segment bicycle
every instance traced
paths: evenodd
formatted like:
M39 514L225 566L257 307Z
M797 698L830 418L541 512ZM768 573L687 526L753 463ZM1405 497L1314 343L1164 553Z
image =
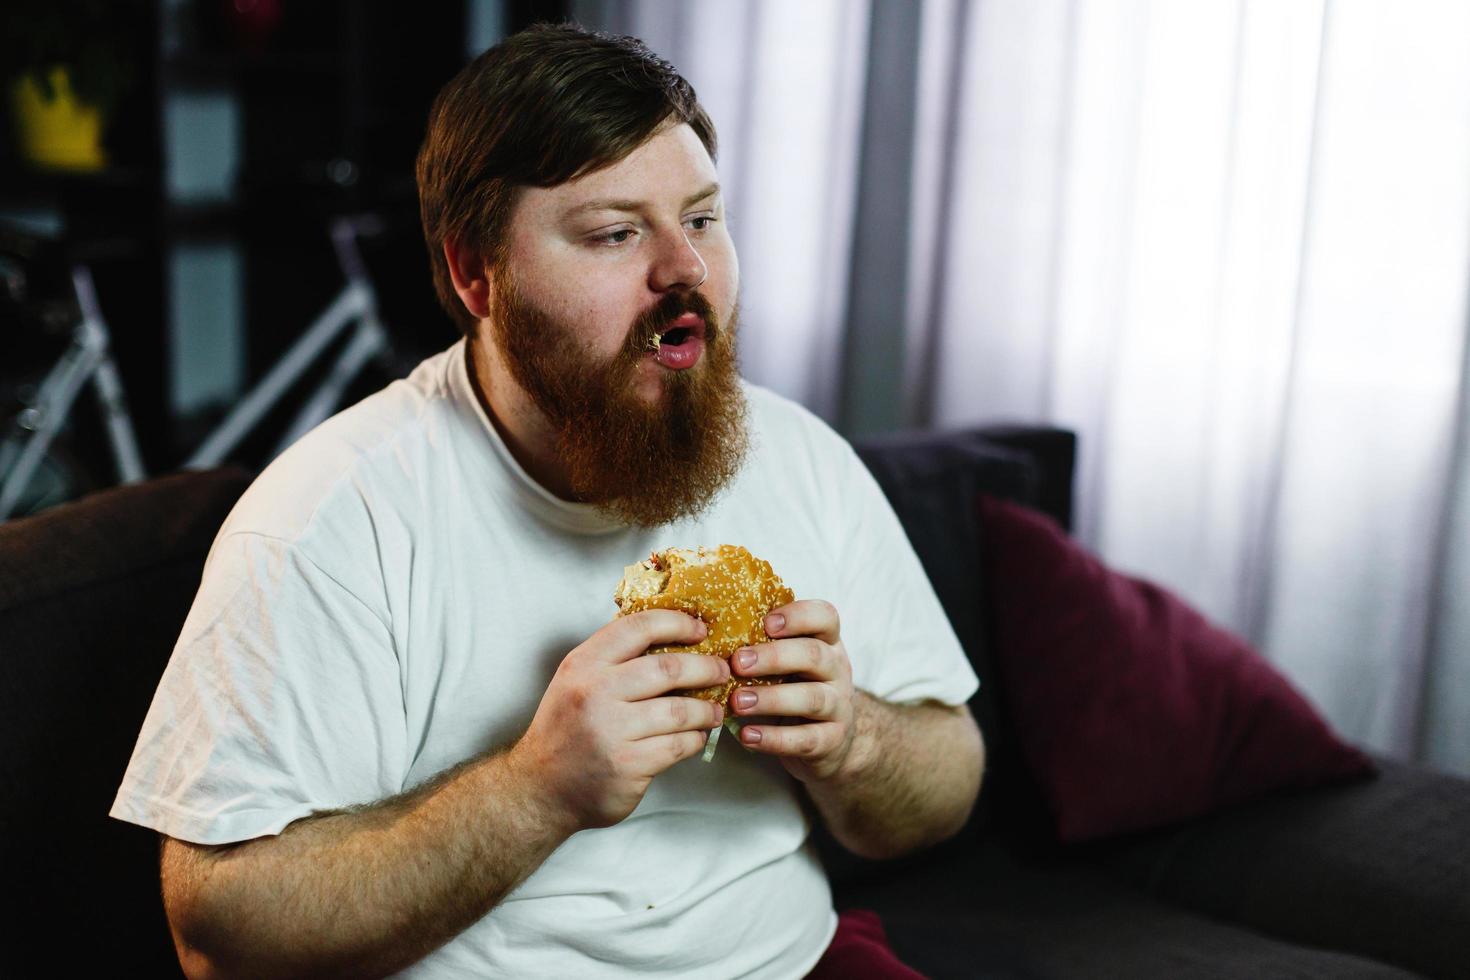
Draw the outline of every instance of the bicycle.
M275 456L333 412L349 385L374 357L386 363L393 351L379 314L377 294L358 246L359 239L382 233L385 223L375 214L335 217L328 228L346 284L282 357L203 441L182 466L188 470L219 466L348 326L356 327L326 374L293 418L271 455ZM133 432L120 377L110 354L110 331L98 303L88 267L80 263L71 266L71 280L80 315L73 329L70 346L40 384L33 402L17 414L12 431L0 448L0 523L7 519L35 477L82 389L89 381L95 386L108 437L108 443L120 482L136 482L146 476Z

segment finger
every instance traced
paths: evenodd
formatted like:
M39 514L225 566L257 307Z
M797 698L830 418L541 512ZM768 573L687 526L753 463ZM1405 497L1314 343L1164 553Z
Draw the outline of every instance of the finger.
M803 759L814 759L833 752L841 744L842 726L835 722L826 721L794 725L745 725L740 730L740 742L752 750L766 754Z
M815 720L834 720L840 707L838 690L834 685L823 682L788 683L778 685L738 688L730 697L732 711L739 716L761 715L804 718Z
M633 765L638 771L651 776L659 774L671 766L701 753L708 737L705 731L684 731L675 733L651 736L632 742Z
M718 656L684 653L659 653L648 655L620 665L616 669L610 691L616 698L626 701L639 701L664 695L674 691L695 690L724 684L732 676L726 659Z
M705 733L723 723L724 711L719 704L695 698L671 696L648 699L629 706L632 720L627 730L630 739L645 739L653 736L692 731Z
M708 629L702 621L679 611L662 609L645 611L614 619L601 628L588 639L586 646L591 654L600 661L610 663L622 663L642 655L651 647L662 645L693 645L703 640L708 634Z
M772 610L765 618L764 625L767 635L774 639L797 636L812 636L834 645L840 640L840 621L836 608L830 603L823 600L800 600Z
M835 680L841 672L836 648L814 637L795 637L758 644L739 650L731 657L730 666L735 675L745 677L760 677L799 674L815 680Z

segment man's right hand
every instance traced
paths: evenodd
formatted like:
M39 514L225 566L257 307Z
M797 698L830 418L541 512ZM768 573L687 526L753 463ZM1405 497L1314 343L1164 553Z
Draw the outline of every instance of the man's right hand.
M696 644L708 635L700 619L672 610L651 610L612 620L567 655L560 664L526 732L509 753L535 777L531 784L549 795L549 804L573 820L578 830L618 824L634 810L655 775L702 751L708 731L724 721L720 705L690 697L666 696L675 691L721 685L731 677L728 663L718 656L666 653L642 656L651 646Z

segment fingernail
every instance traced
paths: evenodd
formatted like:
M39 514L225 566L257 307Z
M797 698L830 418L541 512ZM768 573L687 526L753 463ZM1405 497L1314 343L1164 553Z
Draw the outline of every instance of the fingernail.
M751 707L756 703L757 697L755 693L748 691L740 691L734 695L735 704L737 708L747 708Z
M716 725L717 726L723 723L725 714L723 706L716 704L715 707L717 712Z
M784 616L780 614L772 614L766 618L766 631L768 635L773 635L784 628L786 621Z
M754 665L756 660L756 652L749 649L743 649L736 653L736 664L742 669L748 669Z
M741 738L743 742L750 744L758 744L761 740L761 729L747 726L741 730Z

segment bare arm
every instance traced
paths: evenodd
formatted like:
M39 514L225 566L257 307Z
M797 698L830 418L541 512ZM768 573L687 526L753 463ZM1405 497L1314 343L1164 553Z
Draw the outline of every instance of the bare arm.
M846 764L831 777L806 783L810 796L836 839L854 853L870 858L896 857L951 837L965 824L977 798L984 767L984 742L967 707L937 704L895 705L858 691L854 700L854 742Z
M477 920L546 859L574 830L568 815L549 809L509 753L474 761L416 791L360 810L318 815L293 823L282 834L215 849L167 840L161 864L165 904L182 964L190 976L386 975L417 961Z
M721 683L730 676L724 660L689 654L641 655L652 645L696 642L708 632L697 619L658 609L612 621L565 657L526 732L511 750L472 759L408 793L362 808L316 815L291 824L279 835L222 847L203 847L172 840L165 842L162 865L164 902L182 964L189 976L383 976L422 958L483 916L577 830L614 825L633 811L655 775L701 751L707 730L721 721L720 706L667 692Z

